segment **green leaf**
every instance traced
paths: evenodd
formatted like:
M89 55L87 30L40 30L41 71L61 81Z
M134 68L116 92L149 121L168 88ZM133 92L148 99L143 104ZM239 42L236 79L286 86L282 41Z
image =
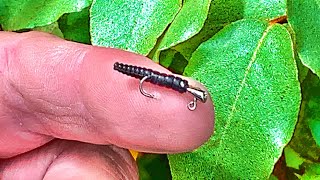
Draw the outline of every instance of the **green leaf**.
M180 8L181 0L155 0L151 1L137 0L134 1L128 0L107 1L103 0L94 0L91 9L90 31L92 39L92 44L100 46L111 47L127 50L141 54L146 55L152 50L157 41L157 38L164 32L166 28L173 20Z
M179 52L188 59L190 59L191 55L200 44L201 43L207 40L229 23L242 19L252 19L269 20L277 18L286 15L286 0L276 0L266 1L246 0L238 1L230 0L215 0L211 2L211 4L207 20L205 22L203 29L197 35L173 48Z
M303 99L298 123L295 130L294 135L289 145L296 152L302 157L308 160L313 161L317 161L320 157L320 149L317 145L312 135L310 128L313 125L309 122L316 121L319 117L319 107L319 92L319 80L317 76L309 72L306 78L302 84L302 89ZM318 104L314 103L318 102Z
M178 74L183 74L185 68L188 64L188 61L178 52L177 52L174 57L174 62L173 60L168 68L171 72Z
M320 178L320 165L319 163L315 163L310 165L306 168L305 174L304 172L303 176L299 179L304 180L319 180Z
M320 146L320 121L319 117L317 118L319 119L314 119L310 120L309 125L309 126L311 130L312 135L314 138L318 146ZM313 106L313 109L314 110L319 114L316 114L318 117L319 115L320 105L319 100L320 100L318 96L317 99L318 100L317 104L311 104L316 102L312 102L308 105ZM317 108L318 109L314 109L316 106Z
M34 28L33 30L44 32L52 34L57 36L61 38L64 38L63 34L59 28L59 24L56 22L53 23L45 26L43 26Z
M202 28L207 17L208 12L211 0L185 0L182 8L174 20L165 34L153 59L157 61L161 50L162 51L178 44L190 38L198 33Z
M164 61L161 62L161 65L165 67L171 71L177 74L181 74L184 72L184 68L187 66L188 62L181 54L173 49L168 49L166 50L165 50L160 54L160 58L164 60Z
M216 113L215 132L209 141L202 147L191 153L169 156L173 179L207 179L267 179L270 175L274 165L282 153L283 148L290 140L297 120L301 98L297 70L293 55L293 49L290 35L284 27L278 24L269 25L268 21L242 20L228 26L198 48L193 55L185 71L185 75L193 77L206 85L213 98Z
M49 0L51 1L43 0L36 0L38 1L30 0L0 0L0 22L4 30L13 31L24 29L28 29L33 28L39 26L44 26L52 23L58 20L64 13L77 12L90 5L92 0Z
M297 64L299 75L299 80L301 84L305 79L306 78L309 71L309 70L301 61L301 60L298 55L296 51L295 52L295 59Z
M278 178L276 176L272 175L269 177L269 180L278 180Z
M59 20L60 29L64 35L65 39L72 41L83 43L90 44L89 22L89 7L84 9L80 12L76 12L63 15Z
M301 0L288 0L288 22L292 27L295 33L296 39L296 48L299 56L302 61L302 63L312 70L316 74L320 77L320 34L320 0L311 0L307 1Z
M304 100L303 98L304 106L304 112L303 117L310 127L311 133L317 145L320 147L320 82L319 77L316 76L310 73L308 77L303 84Z
M140 180L162 180L171 179L170 169L166 155L152 154L142 154L144 155L138 157L137 159L137 163L139 171Z
M306 161L307 161L307 160L303 158L289 146L287 146L284 150L285 156L285 160L287 167L289 167L299 170L301 165Z
M302 83L306 77L309 71L309 69L305 66L302 64L301 60L298 55L296 51L295 52L294 54L298 69L299 75L299 79L300 83ZM291 27L289 24L286 23L282 25L287 28L287 29L291 35L291 37L294 43L296 42L296 41L293 29ZM294 44L294 47L296 47L296 44Z
M162 58L163 60L161 63L162 66L168 68L172 62L174 58L174 57L178 52L172 49L168 49L168 50L163 51L160 56L161 60Z

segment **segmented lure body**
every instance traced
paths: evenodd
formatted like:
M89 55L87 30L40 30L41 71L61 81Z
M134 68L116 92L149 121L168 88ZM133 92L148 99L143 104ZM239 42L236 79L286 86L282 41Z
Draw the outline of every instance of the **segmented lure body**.
M188 87L189 89L188 81L184 80L179 77L174 76L159 72L154 70L136 66L124 64L122 63L116 62L114 65L114 70L116 70L122 73L135 78L142 79L146 77L148 77L145 81L172 89L177 91L181 93L187 92Z
M155 98L155 96L145 91L142 86L144 81L151 82L151 83L170 88L181 93L189 92L190 93L194 96L193 100L187 104L188 109L192 111L196 109L197 105L197 101L199 100L203 103L205 103L207 99L208 95L209 94L205 91L198 88L193 87L189 86L188 81L184 80L179 77L158 72L151 69L125 64L117 62L114 65L114 70L118 71L129 76L134 77L140 79L139 88L141 94L147 97L151 98Z

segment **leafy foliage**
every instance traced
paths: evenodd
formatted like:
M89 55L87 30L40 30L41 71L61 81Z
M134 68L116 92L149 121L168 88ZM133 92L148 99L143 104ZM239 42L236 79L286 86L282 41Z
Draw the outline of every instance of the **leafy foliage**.
M56 22L53 23L45 26L41 26L33 28L33 30L45 32L56 35L57 36L61 38L64 38L64 34L61 31L59 27L59 24Z
M157 60L160 52L164 50L174 46L182 42L187 40L198 33L202 28L207 17L208 12L211 0L185 0L184 5L181 10L172 23L165 34L157 50L156 55L152 58Z
M89 44L92 42L90 42L89 23L89 8L84 8L82 11L65 14L59 19L60 28L64 35L64 38L68 40Z
M289 142L295 126L300 105L300 90L296 66L293 56L290 36L286 29L278 24L270 25L266 22L253 20L243 20L232 24L226 27L212 38L202 44L194 53L185 71L185 75L194 77L202 82L207 86L210 93L214 95L213 99L215 103L216 112L216 129L214 135L206 145L190 154L178 155L169 158L174 177L185 177L181 179L191 179L190 175L195 175L201 179L209 177L216 179L265 179L269 177L277 158L281 156L283 147ZM199 174L198 167L203 166L203 162L198 160L200 155L206 158L207 166Z
M168 160L165 155L148 154L144 154L143 156L138 157L137 162L139 169L139 171L140 179L147 180L162 180L171 179L171 176L168 163Z
M89 6L91 4L91 0L67 0L69 1L61 0L52 0L54 1L39 0L35 1L31 0L0 0L0 22L4 30L13 30L28 29L33 28L39 26L44 26L52 23L58 20L59 17L65 13L76 12L80 11L84 8Z
M320 48L320 20L319 22L320 16L320 0L311 0L307 2L302 0L288 0L288 20L293 29L295 33L297 46L296 49L301 60L302 60L303 64L310 68L314 73L320 76L320 60L319 56Z
M319 58L320 46L320 0L307 1L299 0L267 0L263 1L247 0L234 1L230 0L151 0L147 1L139 0L134 1L124 0L113 1L93 0L72 0L68 1L54 0L49 1L39 0L34 1L26 0L0 0L0 24L3 30L24 32L31 29L48 32L69 40L94 45L119 48L148 56L156 62L177 73L197 79L207 87L215 103L216 119L215 132L207 143L193 152L169 156L172 179L319 179L320 171L320 111L320 62ZM153 179L163 174L163 179L171 178L164 156L146 155L138 158L141 179ZM277 168L281 168L285 176L277 177ZM279 158L283 161L285 166L275 166Z
M123 0L112 1L98 0L94 0L91 8L90 19L90 29L92 40L92 44L102 46L119 48L146 55L150 52L156 43L157 39L165 30L168 25L174 18L180 9L181 3L179 0L157 0L149 1L137 0L133 1Z

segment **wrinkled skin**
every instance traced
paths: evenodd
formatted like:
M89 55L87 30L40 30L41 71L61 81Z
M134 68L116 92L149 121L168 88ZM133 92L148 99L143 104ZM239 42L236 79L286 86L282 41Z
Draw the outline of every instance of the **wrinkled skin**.
M6 32L0 32L0 157L0 179L138 179L137 167L127 148L143 152L162 153L176 153L190 151L198 147L208 140L213 131L214 121L214 112L212 103L210 99L205 103L199 103L196 111L189 111L186 106L193 96L187 94L181 94L172 90L149 83L144 83L144 88L156 95L157 99L153 99L142 96L138 89L139 81L113 70L113 65L116 61L134 65L148 67L164 73L170 72L145 57L136 54L115 49L95 47L66 41L45 33L33 32L19 34ZM198 83L190 80L192 84L202 87Z

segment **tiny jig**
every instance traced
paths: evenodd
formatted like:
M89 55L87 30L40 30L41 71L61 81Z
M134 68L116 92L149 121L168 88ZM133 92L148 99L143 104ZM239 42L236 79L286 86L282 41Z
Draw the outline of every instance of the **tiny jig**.
M165 87L170 88L181 93L189 92L190 93L194 96L194 99L187 105L188 109L192 111L196 109L197 103L198 99L199 100L204 103L206 102L208 96L207 92L197 88L191 87L189 86L188 81L172 75L170 75L142 67L135 66L116 62L114 65L114 70L118 71L129 76L134 77L140 79L139 89L141 93L145 96L150 98L154 98L154 95L148 93L143 89L143 85L144 81L150 82L150 83Z

